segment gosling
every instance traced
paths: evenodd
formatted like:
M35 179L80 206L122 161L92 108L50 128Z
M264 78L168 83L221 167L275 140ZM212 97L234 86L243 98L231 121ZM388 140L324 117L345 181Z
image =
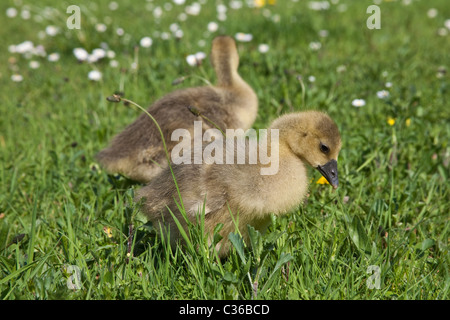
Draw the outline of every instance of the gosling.
M268 130L267 139L267 154L272 153L270 163L263 164L259 161L249 165L247 147L245 164L219 164L204 160L203 164L186 164L172 165L187 217L193 224L197 223L200 214L204 214L204 227L211 245L214 230L218 223L223 224L220 234L223 238L215 248L221 257L227 256L230 248L230 242L226 240L229 233L238 229L244 240L248 241L247 224L263 232L270 223L271 214L279 216L284 215L298 207L302 202L308 189L307 166L318 169L334 188L338 187L337 159L341 148L341 139L337 124L327 115L316 110L283 115L274 121ZM171 243L175 244L181 238L179 230L168 209L172 212L186 229L186 224L174 200L179 198L170 170L166 169L146 186L137 191L135 201L142 201L142 210L148 218L158 229L169 231ZM261 175L261 169L271 167L277 161L277 173ZM278 139L271 139L278 132ZM234 155L239 154L236 146ZM162 228L157 227L161 224Z
M194 121L199 120L198 113L209 121L203 121L202 131L216 126L223 130L227 128L240 128L247 129L251 127L256 117L258 108L258 100L254 91L238 74L239 58L235 42L230 36L220 36L213 39L210 59L216 74L217 82L216 86L211 85L177 90L166 95L149 107L148 112L155 118L162 130L169 153L177 142L171 140L171 133L177 129L187 129L193 135ZM97 154L97 159L107 172L113 174L118 173L138 182L148 182L168 166L160 134L152 121L146 114L142 114L122 132L113 138L109 146ZM189 111L187 107L194 107L197 112L197 116Z

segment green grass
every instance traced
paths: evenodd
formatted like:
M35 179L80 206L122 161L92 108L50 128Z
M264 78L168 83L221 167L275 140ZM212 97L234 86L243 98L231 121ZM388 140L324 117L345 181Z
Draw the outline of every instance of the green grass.
M408 6L402 1L381 2L381 30L368 30L366 9L373 1L340 1L324 11L309 10L307 1L282 1L262 9L227 9L227 21L218 21L214 1L207 0L198 16L188 16L185 22L176 19L186 6L173 5L157 23L146 2L117 1L120 9L111 12L108 1L95 2L78 1L82 14L81 30L70 30L65 27L67 3L25 1L20 5L4 0L0 4L2 47L0 51L0 298L5 299L418 299L449 299L449 163L450 159L449 74L450 31L443 35L444 21L450 17L447 0L426 1L414 0ZM337 123L341 131L343 146L339 159L340 186L335 192L329 186L314 184L320 175L313 171L308 202L285 217L275 218L265 235L252 231L252 242L245 247L239 236L232 234L233 251L228 259L220 261L206 244L200 226L188 229L193 243L187 250L170 249L164 238L155 238L152 226L143 221L132 198L139 186L107 175L95 162L95 154L107 144L110 138L138 116L140 110L106 102L106 97L123 90L125 97L145 106L173 89L172 80L194 74L177 87L205 85L200 76L214 82L213 72L207 60L198 68L187 65L185 57L198 51L208 52L212 38L219 33L234 35L238 32L252 33L253 41L238 45L241 57L240 72L256 91L260 101L260 109L254 128L264 128L280 114L297 110L315 109L327 111ZM41 65L36 69L29 68L29 59L17 53L8 53L8 46L26 41L44 45L47 54L58 52L61 59L52 63L45 57L31 57ZM92 65L77 62L72 52L74 48L83 47L89 51L100 46L103 41L115 52L119 68L110 67L108 57ZM175 21L185 33L181 39L161 40L153 32L170 32L169 26ZM67 283L73 281L70 265L81 271L81 289L69 289ZM49 24L61 28L58 35L41 39L39 35ZM99 82L89 81L86 74L95 67L104 75ZM379 287L370 289L367 283L375 279L371 265L380 269ZM151 48L135 47L144 35L154 38ZM206 34L209 21L219 22L219 32ZM5 13L8 7L18 8L18 17L8 19ZM352 106L352 99L363 98L367 104L359 108ZM257 49L262 42L270 45L270 51L262 55ZM43 9L54 5L59 13L44 15ZM102 33L95 30L95 23L105 23L108 29ZM376 93L383 89L389 91L389 98L379 99ZM31 18L25 21L20 16L22 9L30 10ZM310 50L309 43L321 42L319 51ZM430 8L437 8L437 17L429 18L427 13ZM12 74L23 75L21 83L11 81ZM328 30L328 37L320 37L319 30ZM120 27L127 35L119 36L115 30ZM170 2L153 0L155 6ZM387 118L395 119L395 125L388 125ZM137 70L130 67L133 62L138 62Z

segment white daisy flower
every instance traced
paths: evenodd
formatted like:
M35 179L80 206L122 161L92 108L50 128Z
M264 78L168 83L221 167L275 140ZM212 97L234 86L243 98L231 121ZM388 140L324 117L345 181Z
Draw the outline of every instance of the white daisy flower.
M119 36L123 36L124 34L124 29L122 28L117 28L116 30L116 34Z
M434 8L430 8L427 12L427 16L430 18L435 18L438 14L438 10Z
M227 20L227 16L226 13L218 13L217 18L219 21L225 21Z
M227 7L223 4L218 4L216 8L217 12L220 13L226 13L227 11Z
M15 52L19 53L20 54L24 54L33 50L34 46L32 42L27 40L15 46Z
M209 32L216 32L218 30L219 26L216 22L209 22L207 28Z
M389 97L389 92L386 90L381 90L376 93L378 98L380 99L384 99L388 97Z
M148 37L143 37L140 41L140 43L141 47L148 48L152 45L153 41L152 38Z
M199 14L201 10L201 5L197 2L195 2L190 5L186 7L185 11L187 14L196 16L199 15Z
M33 60L29 62L29 67L32 69L36 69L40 67L40 63L38 61L34 60Z
M318 34L319 34L319 36L323 38L328 37L329 33L329 31L327 30L320 30Z
M444 23L445 27L450 30L450 19L446 19Z
M14 82L19 82L23 81L23 76L19 74L14 74L11 76L11 80Z
M16 17L18 12L16 8L12 7L8 8L7 7L6 13L7 17L12 18Z
M341 73L345 72L347 69L348 68L344 65L340 65L336 68L336 72Z
M186 58L187 63L191 66L196 66L198 61L195 55L193 54L189 55Z
M309 4L309 8L312 10L317 11L324 10L328 10L330 7L330 3L327 1L310 1Z
M56 36L59 32L59 28L55 26L51 25L50 25L45 28L45 33L50 36Z
M97 23L95 26L96 31L102 33L106 31L107 30L107 26L105 24L101 23Z
M250 34L239 32L240 33L236 33L235 38L237 41L244 42L250 42L253 38L253 36L254 35Z
M199 61L200 61L206 58L206 53L205 53L201 51L199 53L198 51L195 55L196 59Z
M98 60L99 60L105 57L106 55L106 51L104 49L100 48L97 48L93 50L91 56L95 57L97 61Z
M446 28L442 27L443 28L439 28L437 31L437 34L440 36L446 36L448 34L448 30Z
M21 15L22 19L26 20L30 19L31 15L30 11L26 9L24 9L21 11Z
M81 48L75 48L73 51L74 56L75 54L76 59L80 61L84 61L88 59L89 55L89 54L85 49Z
M233 10L241 9L243 5L244 4L240 1L236 0L231 0L229 4L230 8L235 9Z
M260 44L258 47L258 51L261 53L267 53L269 50L269 45L267 44Z
M352 102L352 106L357 107L361 107L365 106L366 103L364 99L354 99Z
M153 12L153 16L158 19L159 18L162 16L163 12L162 8L158 6L159 7L154 8Z
M113 50L109 50L106 52L106 56L110 59L116 58L115 57L116 55L114 51Z
M184 34L183 30L179 29L180 30L175 31L174 36L177 38L181 38L185 35Z
M314 51L318 51L321 47L322 46L321 43L316 41L317 42L313 42L309 43L309 48Z
M173 23L169 26L169 30L173 33L174 33L181 28L180 27L177 23Z
M112 11L113 11L117 10L119 6L117 2L113 1L108 4L108 8Z
M59 60L60 58L60 57L59 53L55 52L50 54L49 53L48 58L47 56L48 61L53 62L55 62Z
M88 74L88 79L92 80L93 81L100 81L102 77L102 73L100 71L96 70L91 70Z

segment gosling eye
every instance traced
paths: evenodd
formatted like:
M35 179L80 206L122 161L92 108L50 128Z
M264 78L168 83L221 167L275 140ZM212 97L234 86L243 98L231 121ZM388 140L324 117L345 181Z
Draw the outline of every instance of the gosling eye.
M320 148L321 152L325 153L326 154L330 151L329 147L321 142L320 144Z

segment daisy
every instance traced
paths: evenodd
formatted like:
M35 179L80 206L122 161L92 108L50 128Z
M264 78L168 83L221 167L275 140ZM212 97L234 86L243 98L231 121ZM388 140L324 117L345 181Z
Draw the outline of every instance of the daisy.
M188 55L186 58L187 63L191 66L196 66L197 64L197 57L196 59L195 55L191 54L192 55Z
M117 2L113 1L109 3L108 8L112 11L113 11L117 10L119 6Z
M91 70L88 74L88 78L91 80L96 81L100 81L102 77L102 73L100 71L96 70Z
M179 26L177 23L172 23L169 27L170 31L173 33L174 33L181 28Z
M33 60L29 62L29 66L31 69L35 69L39 68L40 64L38 61L34 60Z
M175 37L179 39L183 37L184 35L184 34L183 30L179 29L180 30L177 30L174 34Z
M267 53L269 50L269 45L267 44L260 44L258 47L258 51L261 53Z
M309 4L309 8L312 10L317 11L324 10L328 10L330 7L330 3L327 1L310 1Z
M206 53L205 53L201 51L199 53L198 51L195 55L196 59L199 61L201 61L206 58Z
M116 34L119 36L123 36L124 34L124 29L122 28L117 28L116 30Z
M11 76L11 80L15 82L21 82L23 80L23 76L19 74L14 74Z
M186 58L187 63L191 66L196 66L200 64L202 60L206 58L206 54L205 53L200 51L194 54L188 55Z
M248 34L240 32L235 35L235 39L241 42L250 42L253 38L252 34Z
M106 52L106 56L110 59L116 58L115 57L116 55L114 51L113 50L109 50Z
M55 27L57 26L50 25L45 28L45 33L50 36L56 36L59 32L59 28Z
M380 99L384 99L388 97L389 97L389 92L386 90L381 90L376 93L378 98Z
M319 34L319 36L323 38L328 37L329 33L329 31L327 30L320 30L318 34Z
M97 48L93 50L91 56L95 57L96 61L97 61L105 57L106 55L106 51L104 49L100 48Z
M21 11L21 15L22 19L26 20L30 19L31 15L30 11L26 9L24 9Z
M140 45L145 48L149 48L152 44L153 43L152 38L148 37L143 37L140 41Z
M162 8L158 6L159 7L154 8L153 12L153 16L158 19L159 18L162 16L163 12Z
M364 99L354 99L352 102L352 106L357 107L361 107L365 106L366 103Z
M427 16L430 18L435 18L438 14L438 10L434 8L432 8L427 11Z
M81 48L75 48L73 51L74 56L75 54L76 59L80 61L84 61L88 59L89 55L87 51L85 49Z
M33 43L32 42L27 40L13 47L9 48L10 52L12 50L20 54L24 54L31 51L34 47Z
M321 43L316 41L314 42L309 43L309 48L314 51L316 51L320 49L322 45L321 44Z
M241 1L235 0L231 0L229 4L230 8L231 8L235 10L242 8L243 5Z
M16 8L10 7L11 8L7 8L6 13L7 17L12 18L16 17L18 12Z
M59 60L60 58L60 57L59 53L54 52L54 53L49 54L47 58L49 60L47 61L54 62L55 62Z
M106 25L102 23L99 23L95 25L95 27L96 31L102 33L106 31L107 30L107 26Z
M187 14L196 16L199 15L199 14L201 10L201 5L197 2L195 2L190 5L186 7L185 11Z
M217 31L219 27L217 23L215 22L209 22L207 28L209 32L215 32Z
M450 30L450 19L446 19L444 23L445 27Z

